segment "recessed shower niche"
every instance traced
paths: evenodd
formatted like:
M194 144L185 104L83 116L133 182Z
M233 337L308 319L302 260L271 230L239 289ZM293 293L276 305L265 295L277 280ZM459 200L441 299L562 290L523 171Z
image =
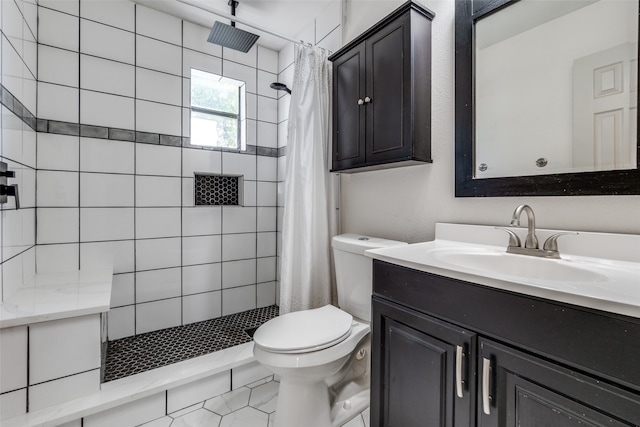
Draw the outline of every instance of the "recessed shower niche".
M196 173L194 185L194 204L197 206L243 206L243 190L242 192L244 177L237 175L217 175L200 173Z

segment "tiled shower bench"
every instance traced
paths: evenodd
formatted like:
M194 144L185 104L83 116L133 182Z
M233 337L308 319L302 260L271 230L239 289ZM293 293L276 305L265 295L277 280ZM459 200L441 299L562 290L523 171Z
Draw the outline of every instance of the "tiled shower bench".
M101 269L37 275L28 281L0 305L0 415L4 425L8 419L74 399L100 389L100 376L103 335L103 314L109 310L112 282L112 269Z
M101 373L103 348L106 338L106 313L110 308L112 273L111 269L39 275L2 303L0 310L0 417L2 427L50 426L81 427L138 425L161 417L167 414L248 384L272 374L256 363L253 354L253 343L249 342L160 368L101 384Z

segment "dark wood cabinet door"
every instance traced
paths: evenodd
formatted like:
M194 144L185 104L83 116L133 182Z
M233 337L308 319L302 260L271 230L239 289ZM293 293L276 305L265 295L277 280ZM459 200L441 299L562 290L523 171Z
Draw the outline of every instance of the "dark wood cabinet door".
M333 62L333 146L332 171L360 171L431 162L431 21L434 16L432 12L413 2L407 2L328 58Z
M333 68L333 149L333 155L332 170L339 170L351 168L365 163L365 106L364 102L365 82L365 48L363 42L333 62ZM358 100L363 100L360 105Z
M473 360L474 334L390 303L373 299L373 322L371 418L372 426L399 427L449 427L470 425L474 399L471 395L474 388L475 378L469 361Z
M412 104L411 100L413 87L412 83L411 24L409 11L369 38L366 43L366 66L367 70L366 95L370 101L366 103L367 163L376 164L391 160L410 158L412 153Z
M638 395L536 357L481 338L479 356L478 425L484 427L502 426L507 427L531 427L546 426L561 427L594 426L640 426L640 401Z

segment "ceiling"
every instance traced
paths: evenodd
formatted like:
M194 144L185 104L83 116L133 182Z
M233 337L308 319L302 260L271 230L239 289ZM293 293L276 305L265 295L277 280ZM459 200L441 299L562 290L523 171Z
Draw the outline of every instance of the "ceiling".
M265 28L279 34L295 39L309 26L313 24L313 19L329 6L334 0L239 0L240 3L236 10L236 16L241 19ZM210 28L216 20L227 23L227 20L210 13L174 0L133 0L137 3ZM256 44L278 51L282 49L288 42L280 38L273 36L238 23L237 27L261 35ZM208 8L229 15L231 10L227 0L189 0L195 3L199 3ZM314 40L304 40L310 42Z

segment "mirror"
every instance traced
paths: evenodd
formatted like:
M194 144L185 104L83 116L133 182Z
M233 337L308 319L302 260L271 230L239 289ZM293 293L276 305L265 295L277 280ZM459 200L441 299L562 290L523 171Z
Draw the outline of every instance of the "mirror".
M637 162L640 147L637 134L638 0L456 0L456 196L580 195L595 194L640 194L640 173Z
M491 177L533 175L636 168L634 139L636 134L637 74L638 3L634 1L577 0L565 1L521 0L499 12L477 21L475 27L475 175L478 179Z

